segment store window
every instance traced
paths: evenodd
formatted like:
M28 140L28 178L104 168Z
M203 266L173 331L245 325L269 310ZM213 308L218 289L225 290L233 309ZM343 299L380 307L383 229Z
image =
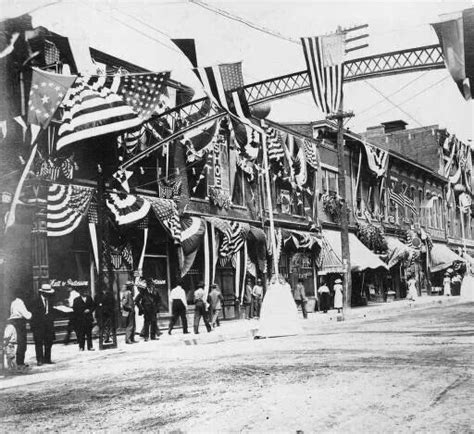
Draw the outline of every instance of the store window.
M236 170L234 184L232 195L232 204L237 205L243 206L246 202L245 191L245 177L243 173L240 169Z

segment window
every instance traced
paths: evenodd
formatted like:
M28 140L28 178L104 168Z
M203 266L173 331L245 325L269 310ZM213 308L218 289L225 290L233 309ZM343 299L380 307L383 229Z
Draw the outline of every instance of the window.
M232 195L232 203L235 205L239 205L243 206L245 203L245 177L241 169L237 169L235 174L233 190Z
M338 184L338 175L337 171L327 168L322 168L322 193L328 194L335 195L339 193Z

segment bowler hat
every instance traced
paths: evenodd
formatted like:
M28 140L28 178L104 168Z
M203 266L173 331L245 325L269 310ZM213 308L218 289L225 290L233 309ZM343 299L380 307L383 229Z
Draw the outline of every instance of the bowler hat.
M50 284L44 283L46 284L42 284L39 290L41 292L45 294L53 294L55 292L53 288L52 288Z

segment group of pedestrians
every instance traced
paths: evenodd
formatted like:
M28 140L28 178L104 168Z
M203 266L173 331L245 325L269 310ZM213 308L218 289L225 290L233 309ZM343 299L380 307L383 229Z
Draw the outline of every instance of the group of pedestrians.
M261 307L263 300L264 293L263 291L262 280L258 278L255 285L252 285L252 279L247 277L243 299L244 310L246 319L256 318L260 318Z
M194 315L193 328L195 334L199 334L199 326L202 318L208 332L211 332L213 328L220 325L219 316L222 309L224 300L221 292L217 284L212 284L208 295L206 296L204 289L204 284L201 280L198 284L193 294L194 306L195 306ZM179 318L181 322L184 334L189 334L186 314L187 308L187 299L185 291L179 283L170 293L172 308L172 317L169 324L168 333L170 335Z

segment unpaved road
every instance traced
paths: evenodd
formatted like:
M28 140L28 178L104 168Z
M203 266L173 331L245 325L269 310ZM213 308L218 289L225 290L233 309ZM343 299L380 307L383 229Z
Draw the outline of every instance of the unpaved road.
M243 340L196 346L165 346L155 342L136 344L134 352L94 353L93 357L75 359L54 368L18 378L16 383L0 381L0 426L3 432L17 431L143 431L238 432L242 431L315 432L474 432L473 366L474 308L473 303L438 307L395 315L376 320L316 325L308 321L303 336L262 340Z

